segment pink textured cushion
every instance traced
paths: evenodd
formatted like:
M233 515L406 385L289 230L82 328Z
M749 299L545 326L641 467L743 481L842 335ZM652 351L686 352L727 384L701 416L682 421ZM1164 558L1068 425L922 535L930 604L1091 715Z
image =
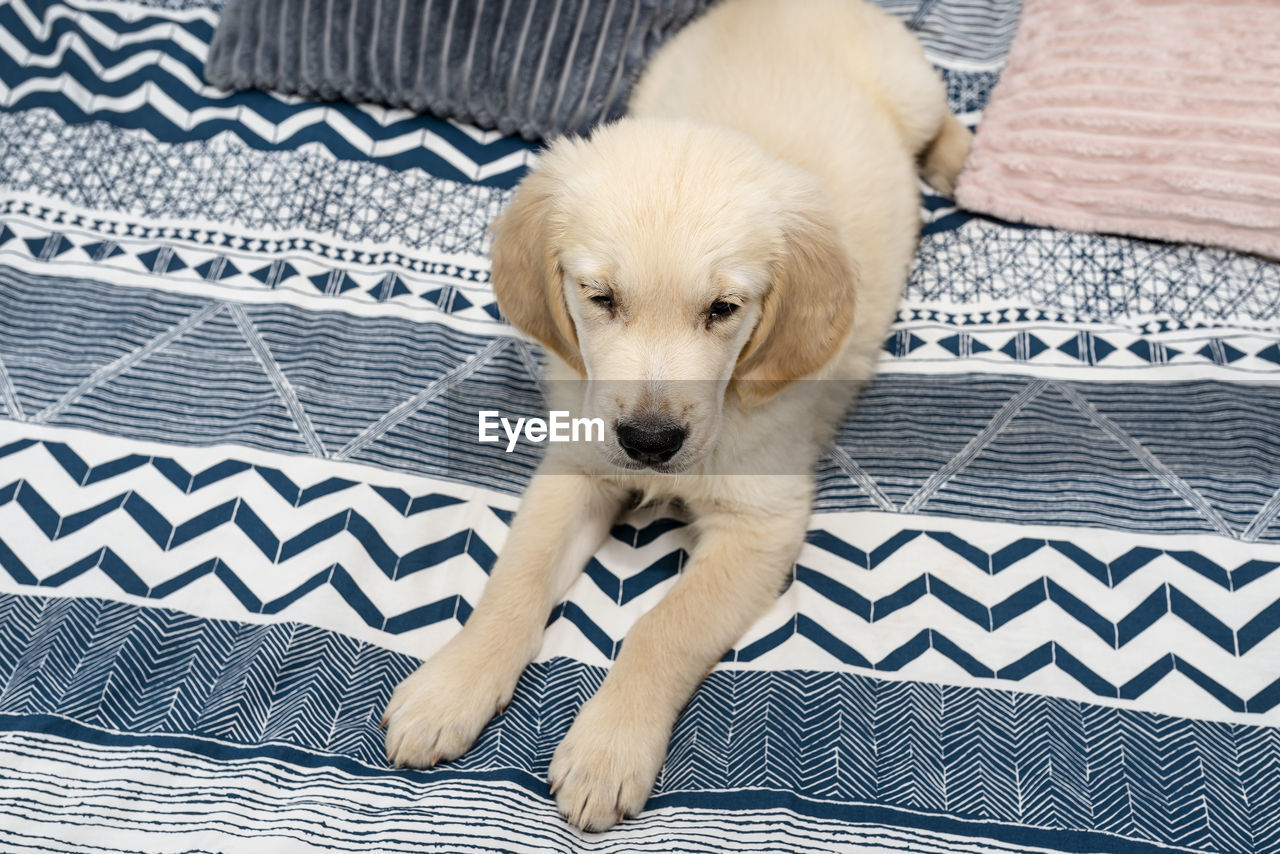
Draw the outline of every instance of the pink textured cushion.
M1024 0L1021 22L1005 68L982 119L971 154L957 186L957 201L964 207L1010 220L1077 231L1102 232L1211 244L1280 259L1280 0Z

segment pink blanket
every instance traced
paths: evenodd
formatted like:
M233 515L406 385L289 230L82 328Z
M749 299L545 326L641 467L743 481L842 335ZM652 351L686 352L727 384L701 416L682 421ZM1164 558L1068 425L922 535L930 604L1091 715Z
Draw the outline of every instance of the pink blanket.
M971 154L957 188L957 201L964 207L1006 219L1076 231L1117 233L1165 240L1199 242L1280 259L1280 0L1024 0L1022 18L1007 64L982 119Z

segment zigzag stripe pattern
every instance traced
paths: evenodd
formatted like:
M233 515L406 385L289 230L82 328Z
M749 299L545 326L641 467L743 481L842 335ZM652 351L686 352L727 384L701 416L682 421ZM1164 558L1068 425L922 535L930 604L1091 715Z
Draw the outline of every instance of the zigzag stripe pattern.
M296 507L302 507L314 500L356 486L356 481L333 477L304 488L295 483L286 473L277 468L230 459L196 472L189 471L178 461L170 457L134 454L91 466L66 443L26 439L15 441L0 447L0 459L38 445L42 446L73 481L83 487L123 475L137 468L149 465L182 492L190 494L246 472L253 472L278 495ZM460 503L462 499L439 493L434 493L413 497L399 488L389 487L374 487L376 492L406 517L435 508Z
M1273 561L1251 560L1233 569L1228 569L1193 551L1137 547L1110 561L1102 561L1071 542L1030 537L1023 537L991 553L973 545L953 533L904 529L868 552L858 548L824 530L810 531L808 542L865 569L874 569L908 543L924 534L982 571L994 575L1008 569L1046 547L1057 551L1097 580L1113 588L1161 555L1167 555L1222 587L1234 591L1267 574L1280 565ZM875 604L863 601L855 608L871 619L875 616ZM993 624L998 618L992 614L981 621ZM832 597L843 598L840 593L832 593Z
M138 21L123 38L119 17L98 18L93 12L73 17L56 14L54 5L43 20L26 0L15 0L0 9L0 108L14 111L49 106L71 123L105 119L121 127L144 129L158 139L170 142L201 140L229 131L256 149L289 149L317 141L341 159L366 159L397 169L419 168L439 177L513 187L531 160L532 146L514 138L481 132L405 111L344 104L300 101L260 92L224 93L203 84L200 77L212 30L204 21L183 21L176 30L171 21L161 18ZM981 83L967 89L969 105Z
M807 542L864 569L876 568L917 537L926 535L984 572L998 574L1045 547L1055 549L1101 583L1114 587L1164 553L1227 590L1237 591L1280 566L1276 561L1251 560L1231 570L1194 551L1136 547L1112 561L1102 561L1070 542L1024 537L994 552L986 552L952 533L904 529L867 552L820 528L810 532ZM358 485L355 481L332 477L303 488L278 468L229 459L192 473L171 457L135 454L89 466L67 443L25 439L0 446L0 460L39 445L81 487L122 476L148 465L186 495L251 471L294 508ZM165 522L162 515L137 494L114 498L71 516L60 518L33 488L17 481L0 490L5 502L16 499L48 537L67 535L119 508L135 519L158 545L177 546L170 534L183 526ZM437 492L413 497L397 487L372 487L373 491L405 517L459 503L463 500ZM615 539L636 547L644 546L682 524L664 517L640 530L622 523L614 528ZM282 545L252 521L227 520L263 538L256 541L264 555L281 561L280 555L304 550L298 545ZM208 528L183 532L184 539L213 530L227 511L209 514ZM863 600L849 608L873 620L877 605ZM837 584L838 592L829 592L829 598L842 599L857 595ZM376 540L365 548L372 554L381 553L385 545ZM600 589L610 592L622 581L614 577ZM804 580L814 572L799 566L797 579ZM511 514L490 507L506 523ZM989 623L998 619L991 615L981 621ZM256 518L250 509L244 519Z
M888 682L847 673L717 671L705 682L679 721L657 794L776 786L806 797L859 802L1041 827L1086 830L1207 851L1270 850L1280 838L1280 789L1266 783L1280 757L1280 740L1275 729L1193 721L1047 698L906 682ZM87 599L62 600L0 595L0 679L0 714L52 715L97 727L140 733L188 733L242 745L287 744L384 768L376 717L393 686L416 662L321 630L289 624L247 625ZM600 684L600 669L557 660L529 668L507 712L483 732L476 747L457 763L419 777L512 769L541 777L575 710ZM1032 733L1045 733L1048 743L1027 741Z
M349 532L388 579L397 580L466 553L485 571L492 567L495 553L474 530L466 529L405 554L396 554L356 509L342 510L288 539L276 537L243 497L225 502L177 525L135 492L122 493L85 510L61 516L24 480L0 487L0 508L13 501L50 540L69 537L118 510L126 515L161 549L168 551L229 524L239 528L269 561L279 564L323 544L340 533ZM1272 605L1235 631L1167 583L1154 589L1136 609L1113 622L1095 611L1049 577L1038 578L991 608L950 586L942 577L926 572L881 599L870 600L825 575L798 564L794 578L869 623L883 619L929 595L980 627L996 630L1045 600L1058 604L1103 641L1119 649L1169 612L1183 619L1227 652L1245 654L1280 627L1280 600ZM370 612L351 577L339 563L272 603L259 602L222 560L210 561L151 588L107 547L39 581L0 541L0 565L20 583L57 587L95 568L114 579L123 592L160 598L210 573L222 579L251 611L273 614L323 582L351 590L350 605L361 613ZM949 533L927 532L929 536L980 568L984 560L996 573L1048 546L1112 586L1163 553L1234 592L1280 566L1280 562L1252 560L1231 571L1195 552L1137 548L1106 565L1069 542L1023 539L990 556ZM674 551L629 578L618 577L594 559L586 572L597 587L623 605L677 572L681 554ZM409 515L458 501L437 494L411 498L379 489L384 498ZM903 530L877 549L877 564L924 531ZM822 531L814 531L811 539L843 555L858 550ZM382 619L369 622L394 633L430 624ZM355 484L328 481L293 495L313 497ZM576 610L570 617L589 635L605 636L602 629ZM769 645L754 645L736 658L747 661L777 645L771 635ZM613 537L625 542L635 529L619 525ZM855 653L839 656L847 663L868 664ZM900 651L876 665L883 669L901 659ZM610 638L600 649L608 655L618 644ZM0 447L0 458L15 446ZM463 621L471 606L463 601ZM283 497L288 486L276 483Z
M1158 567L1170 562L1234 595L1279 575L1280 561L1251 560L1228 568L1195 551L1139 546L1106 561L1069 541L1023 537L991 553L952 533L907 528L866 551L821 528L810 533L811 555L838 558L830 570L813 569L805 556L795 569L793 588L809 590L837 609L827 618L810 607L727 654L728 661L757 662L796 637L806 638L841 663L889 672L907 671L922 655L941 654L975 678L1021 681L1047 668L1060 670L1097 696L1134 700L1176 671L1189 678L1229 710L1264 713L1280 704L1280 680L1243 696L1220 671L1210 675L1174 647L1154 661L1143 660L1120 682L1087 664L1092 656L1069 650L1080 642L1019 634L1018 645L998 647L1005 659L995 662L955 634L957 624L994 634L1040 607L1054 607L1081 630L1117 652L1172 616L1245 668L1255 648L1265 657L1280 624L1280 598L1242 623L1224 621ZM399 553L379 531L377 516L362 510L364 484L332 477L304 487L279 470L229 459L193 473L172 458L134 454L90 466L64 442L19 440L0 447L0 459L40 470L32 454L46 453L78 488L101 490L117 478L132 485L128 491L112 494L74 512L58 512L26 478L0 486L0 521L11 508L49 541L83 544L79 558L60 568L24 560L19 553L36 554L20 540L0 538L0 566L17 584L58 588L96 572L125 594L163 600L198 582L217 581L251 614L280 614L322 587L334 592L365 626L394 635L469 617L473 603L461 592L393 613L368 592L368 570L394 582L465 556L484 573L492 567L496 550L475 526L430 524L435 541ZM121 534L124 519L160 551L181 555L189 544L212 541L218 532L236 529L268 565L294 564L294 584L265 598L256 591L254 566L227 560L219 551L159 576L134 570L129 561L155 565L133 545L123 555L111 542L137 542ZM585 577L611 602L623 608L677 575L685 556L679 547L663 551L642 570L612 569L604 556L590 560ZM1018 575L1017 585L994 602L985 601L954 571L920 573L906 581L903 551L924 538L984 576ZM579 598L560 605L550 618L570 624L605 657L615 657L623 638L611 614ZM926 603L955 615L946 626L912 620L891 649L859 650L846 635L849 616L863 623L903 625L901 616ZM1117 615L1113 601L1102 611L1089 601L1097 587L1082 588L1059 574L1026 573L1046 548L1108 591L1124 585L1134 607ZM216 488L224 497L185 519L170 520L158 493L152 499L135 474L146 467L160 475L165 483L188 496ZM406 519L463 503L438 493L415 496L397 488L369 487L396 514ZM253 487L262 482L308 523L288 538L272 532L288 518L254 510ZM647 548L680 526L661 518L643 528L618 525L613 540L632 549ZM890 573L901 583L873 598L840 579L847 565ZM1132 579L1153 572L1161 581L1136 598ZM334 539L341 536L355 548L335 552ZM508 525L511 514L490 508L499 524ZM231 483L248 492L227 494ZM625 566L638 562L629 550ZM325 504L317 516L308 507Z
M213 29L203 22L188 22L175 31L173 22L158 17L125 37L117 36L119 24L87 14L69 18L51 11L44 24L25 0L14 0L0 10L0 106L11 111L46 105L73 123L104 119L123 127L144 129L155 138L172 142L204 139L230 131L255 148L271 150L318 142L339 158L369 160L398 169L418 168L447 179L483 182L496 186L513 187L530 159L532 146L516 139L483 133L405 111L333 103L300 102L260 92L225 94L203 84L200 77Z

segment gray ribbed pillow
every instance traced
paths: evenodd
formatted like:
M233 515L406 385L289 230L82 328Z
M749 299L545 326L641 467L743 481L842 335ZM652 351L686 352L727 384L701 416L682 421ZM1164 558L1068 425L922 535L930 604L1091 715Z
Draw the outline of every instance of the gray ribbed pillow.
M213 39L204 73L209 83L224 89L262 88L310 97L377 102L456 119L530 139L546 139L565 132L585 133L595 124L622 114L631 85L654 49L713 0L228 0Z

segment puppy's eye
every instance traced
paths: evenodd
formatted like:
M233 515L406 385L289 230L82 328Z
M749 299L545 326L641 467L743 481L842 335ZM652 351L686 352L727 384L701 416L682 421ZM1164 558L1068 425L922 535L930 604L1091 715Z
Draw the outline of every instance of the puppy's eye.
M738 304L725 301L715 301L709 308L707 314L707 324L711 324L729 317L740 307Z
M589 297L590 301L606 311L612 314L615 309L614 297L610 294L597 294Z

